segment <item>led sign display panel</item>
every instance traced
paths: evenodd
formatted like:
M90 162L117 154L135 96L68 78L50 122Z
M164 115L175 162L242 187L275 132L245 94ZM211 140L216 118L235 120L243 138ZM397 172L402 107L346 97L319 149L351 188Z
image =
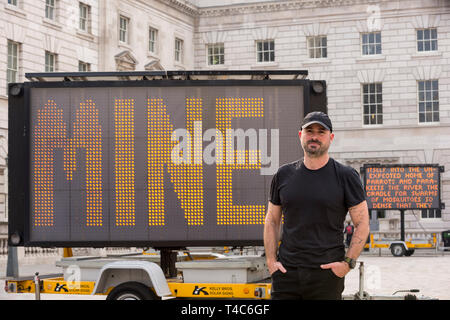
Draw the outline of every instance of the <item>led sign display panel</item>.
M365 165L364 173L366 197L369 209L377 209L381 210L388 209L400 210L415 209L440 209L440 168L436 165L422 165L376 166Z
M250 244L262 244L263 227L270 184L273 175L280 165L301 158L301 149L297 134L301 120L304 116L304 88L298 81L296 85L232 85L125 87L118 86L60 87L30 87L30 211L27 223L29 227L29 243L41 243L89 245L146 244L150 246L209 245L233 243Z

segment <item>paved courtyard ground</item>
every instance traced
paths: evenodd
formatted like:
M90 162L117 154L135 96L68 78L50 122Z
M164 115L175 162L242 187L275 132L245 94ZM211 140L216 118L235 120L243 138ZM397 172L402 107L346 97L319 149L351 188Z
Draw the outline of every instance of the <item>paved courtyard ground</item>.
M419 289L420 293L414 293L418 296L422 296L443 300L450 300L450 252L439 253L422 250L424 251L417 250L413 256L409 257L394 257L387 251L383 251L380 256L375 252L362 254L359 260L364 262L365 272L365 291L372 295L379 295L388 296L399 290ZM40 264L38 265L29 265L21 266L19 272L21 276L33 275L36 271L42 274L59 273L63 271L52 264ZM356 293L359 289L359 273L357 268L347 275L345 285L344 295L351 295ZM41 295L42 300L52 299L57 300L101 300L106 298L103 296L87 296L65 295ZM0 300L34 300L34 294L8 294L4 292L4 281L0 279ZM0 278L5 276L6 268L2 267L0 270Z

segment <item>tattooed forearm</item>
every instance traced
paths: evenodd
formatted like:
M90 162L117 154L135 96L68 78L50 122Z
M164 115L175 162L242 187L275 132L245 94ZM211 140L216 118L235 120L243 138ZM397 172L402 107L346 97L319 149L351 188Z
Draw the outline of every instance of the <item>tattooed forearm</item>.
M347 256L354 259L357 259L363 249L369 234L369 220L367 204L365 201L360 204L356 206L349 209L350 215L355 228L353 236L346 255Z

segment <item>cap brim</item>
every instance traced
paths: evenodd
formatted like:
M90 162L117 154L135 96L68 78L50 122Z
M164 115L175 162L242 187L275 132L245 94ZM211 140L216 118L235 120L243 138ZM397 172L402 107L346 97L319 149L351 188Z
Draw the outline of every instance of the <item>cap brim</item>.
M310 122L309 122L302 126L302 129L304 129L313 124L320 124L322 126L327 130L331 131L331 130L327 125L320 121L312 121Z

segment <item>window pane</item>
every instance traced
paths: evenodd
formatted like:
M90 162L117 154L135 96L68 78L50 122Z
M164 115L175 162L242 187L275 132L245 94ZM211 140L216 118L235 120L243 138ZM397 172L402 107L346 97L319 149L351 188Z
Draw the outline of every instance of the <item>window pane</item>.
M424 112L425 110L425 103L421 102L419 104L419 112Z
M266 52L265 50L264 55L264 61L269 61L269 52Z
M424 44L424 51L430 51L431 49L431 45L429 41L425 41Z
M374 39L374 33L370 33L369 36L369 43L374 43L375 42Z
M378 104L376 108L377 114L382 114L383 113L382 110L382 105L380 104Z
M431 29L431 39L437 39L437 29Z
M264 51L268 51L269 50L268 43L269 42L264 42L263 47Z
M363 93L367 94L368 92L368 85L366 84L364 85L363 86Z
M381 54L381 44L377 44L376 47L376 54Z
M424 39L426 40L430 39L430 29L425 29L424 32Z
M369 53L368 45L363 45L362 48L362 54L364 55L368 55Z
M425 121L428 122L432 122L432 113L425 113Z
M383 116L384 115L380 114L378 115L377 116L377 124L382 124L383 122Z
M433 102L433 108L432 106L433 111L439 111L439 102L435 101L437 102Z
M310 58L314 58L314 54L315 50L313 49L309 49L309 56Z
M434 112L433 115L433 121L437 121L436 122L440 121L439 118L439 112Z
M270 61L275 61L275 52L273 51L271 52L270 53Z
M325 47L327 46L327 37L322 37L322 46Z
M362 42L363 44L367 44L368 42L368 35L367 34L363 34L362 37Z
M417 39L419 40L423 40L423 30L417 30Z
M424 42L420 41L418 43L418 51L424 51L423 47L423 43Z
M438 80L433 80L432 82L431 80L433 90L437 90L438 88Z
M381 33L377 32L379 33L376 33L376 39L375 37L376 43L381 43Z
M263 60L263 53L262 52L258 52L258 62L262 62Z
M437 49L437 41L433 40L431 43L431 49L432 51L436 51Z
M423 81L419 81L418 83L419 89L419 91L423 91L424 89L424 82Z
M323 54L322 55L323 58L326 58L327 56L327 48L323 48L322 51Z
M425 122L425 113L419 113L419 122Z
M308 41L309 48L313 48L314 46L314 38L309 38Z
M369 117L370 116L366 115L364 117L364 124L366 125L370 124Z
M426 209L422 209L421 212L421 217L424 218L428 218L427 211Z
M364 105L364 114L367 115L369 114L369 106L368 105Z

